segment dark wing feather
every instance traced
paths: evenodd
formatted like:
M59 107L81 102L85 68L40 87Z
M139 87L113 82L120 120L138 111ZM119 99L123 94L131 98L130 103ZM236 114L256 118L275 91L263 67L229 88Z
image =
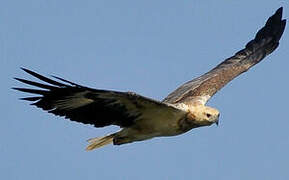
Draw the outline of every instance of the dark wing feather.
M63 116L72 120L86 124L91 124L97 127L101 127L111 125L118 125L122 127L126 127L132 125L135 121L137 119L141 117L143 112L150 108L154 109L157 108L165 108L170 109L174 108L163 103L132 93L120 92L104 90L93 89L79 85L58 77L54 77L66 83L65 84L50 79L29 70L23 68L24 71L49 84L44 84L23 79L15 78L17 80L23 83L37 87L42 89L14 88L13 89L20 91L40 95L35 97L20 98L23 100L32 101L34 105L42 109L59 116Z
M233 56L227 59L221 63L213 69L207 73L184 84L177 89L166 97L163 102L169 103L192 102L199 101L204 104L206 103L208 99L229 82L237 76L246 71L253 66L258 63L266 56L274 51L278 47L280 39L284 31L286 23L286 20L282 20L282 7L275 12L275 14L268 19L264 27L260 30L259 30L254 39L249 42L244 49L238 52Z

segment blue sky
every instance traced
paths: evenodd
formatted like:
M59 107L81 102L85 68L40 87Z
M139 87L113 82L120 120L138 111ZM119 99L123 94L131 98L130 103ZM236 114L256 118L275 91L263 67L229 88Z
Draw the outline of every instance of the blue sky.
M279 48L262 62L229 84L212 98L208 104L221 110L220 125L196 129L178 137L161 138L120 146L108 146L89 153L84 150L87 139L117 131L116 126L100 129L59 118L28 105L17 99L26 95L19 92L11 91L10 87L23 86L11 78L16 77L32 78L21 71L19 67L29 68L45 75L56 75L84 85L96 88L135 92L153 98L161 100L170 92L183 83L207 71L242 48L264 24L268 17L272 15L279 6L284 6L283 16L288 19L289 9L288 2L275 0L253 1L201 0L172 1L148 0L144 1L114 0L79 1L69 0L12 0L0 2L0 73L1 87L0 166L0 177L7 180L30 179L141 179L229 179L289 179L288 164L289 160L288 107L289 96L288 69L289 64L288 57L289 42L288 27L284 32Z

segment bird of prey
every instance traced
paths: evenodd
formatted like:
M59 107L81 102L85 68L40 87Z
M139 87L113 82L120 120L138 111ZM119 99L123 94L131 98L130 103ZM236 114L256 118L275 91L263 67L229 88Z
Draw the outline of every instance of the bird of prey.
M117 125L122 129L117 132L103 137L93 138L88 140L89 144L85 150L92 150L103 146L109 144L119 145L164 136L173 136L182 134L194 128L211 125L218 122L220 113L217 109L205 105L207 101L220 89L237 76L246 71L259 62L266 56L273 52L278 46L286 24L286 20L282 18L282 6L269 18L264 26L257 33L254 39L247 43L244 49L241 50L231 57L225 60L208 72L182 85L167 96L164 100L160 101L145 97L132 92L122 92L89 88L58 77L54 76L55 80L50 79L25 68L21 68L27 73L42 81L42 83L16 78L15 79L23 83L34 86L40 89L20 88L13 88L17 90L28 93L36 94L37 96L21 98L22 100L32 101L35 106L56 115L64 117L71 120L86 124L90 124L96 127L102 127L112 125Z

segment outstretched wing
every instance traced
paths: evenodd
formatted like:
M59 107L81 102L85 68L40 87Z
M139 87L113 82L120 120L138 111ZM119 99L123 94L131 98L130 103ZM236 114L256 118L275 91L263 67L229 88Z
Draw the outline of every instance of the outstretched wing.
M227 59L215 67L215 68L203 75L184 84L177 89L166 97L162 102L171 103L176 103L185 102L190 103L199 102L204 104L219 90L229 82L237 76L246 71L253 66L258 63L266 56L274 51L278 47L280 39L283 33L286 24L286 20L282 20L282 7L275 12L275 14L268 19L264 27L260 30L259 30L254 39L249 42L244 49L238 52L233 56Z
M42 109L59 116L63 116L70 119L70 120L80 122L86 124L91 124L97 127L101 127L111 125L117 125L123 127L131 126L136 120L144 115L143 113L149 113L149 109L155 110L157 108L160 110L169 111L171 110L176 111L180 111L180 110L161 102L157 101L129 92L120 92L104 90L93 89L76 84L58 77L53 77L63 82L58 82L38 74L27 69L22 68L24 71L46 83L45 84L18 78L15 79L26 84L40 88L42 89L12 88L21 91L38 95L35 97L20 98L24 100L32 101L34 105Z

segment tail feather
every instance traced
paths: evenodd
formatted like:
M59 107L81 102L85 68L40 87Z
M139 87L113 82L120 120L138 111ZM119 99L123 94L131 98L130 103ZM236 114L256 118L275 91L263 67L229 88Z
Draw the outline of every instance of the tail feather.
M106 145L111 144L113 141L113 137L114 139L115 134L110 134L110 135L102 137L98 137L87 140L90 143L86 148L87 151L90 151L94 149L99 148Z

